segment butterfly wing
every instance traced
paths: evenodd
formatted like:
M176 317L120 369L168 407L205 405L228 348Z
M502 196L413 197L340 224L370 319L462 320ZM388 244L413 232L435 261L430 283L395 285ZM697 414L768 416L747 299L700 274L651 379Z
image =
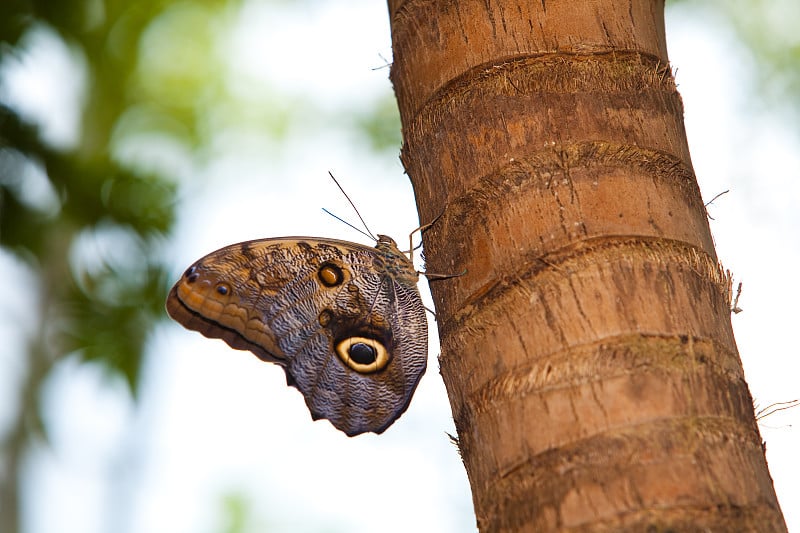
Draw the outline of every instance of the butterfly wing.
M172 289L167 300L167 311L177 322L210 338L220 338L234 348L249 350L262 359L283 366L288 384L300 389L314 419L328 418L334 426L351 436L369 431L381 433L405 411L427 364L427 324L412 263L393 246L369 247L344 241L298 237L250 241L229 246L203 257L190 267Z

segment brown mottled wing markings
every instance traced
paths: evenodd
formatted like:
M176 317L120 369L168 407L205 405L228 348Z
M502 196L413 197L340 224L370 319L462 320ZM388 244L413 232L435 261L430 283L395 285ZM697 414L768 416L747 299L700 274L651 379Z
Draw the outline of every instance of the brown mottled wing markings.
M287 373L287 382L301 391L314 419L326 418L349 436L368 431L380 433L404 412L425 369L427 360L427 326L424 308L416 286L417 275L412 265L391 240L382 237L375 248L344 241L301 237L250 241L225 247L198 260L174 286L167 301L167 311L178 322L209 337L222 339L234 348L249 350L262 359L280 364ZM348 337L361 335L382 340L391 356L386 368L370 374L359 373L345 365L334 351L335 343ZM325 261L342 268L344 278L341 284L329 288L320 282L316 272ZM320 323L320 313L330 311L330 319ZM231 290L218 292L220 284L226 285Z

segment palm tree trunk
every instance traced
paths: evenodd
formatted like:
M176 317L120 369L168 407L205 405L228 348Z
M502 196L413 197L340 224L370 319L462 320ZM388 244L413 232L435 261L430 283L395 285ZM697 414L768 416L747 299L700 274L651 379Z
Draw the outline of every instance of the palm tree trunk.
M403 124L403 163L413 183L422 222L443 215L424 237L429 270L438 273L468 271L464 276L431 282L441 341L441 371L447 386L480 531L786 531L774 491L730 323L731 278L719 265L692 166L683 123L683 107L667 60L662 0L524 1L514 0L439 2L389 0L394 56L392 75Z

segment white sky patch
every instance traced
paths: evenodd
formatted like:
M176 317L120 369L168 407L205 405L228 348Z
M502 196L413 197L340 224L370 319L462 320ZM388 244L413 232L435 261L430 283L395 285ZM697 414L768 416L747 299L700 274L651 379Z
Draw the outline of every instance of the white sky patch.
M257 98L259 89L265 86L281 88L289 93L306 95L323 105L338 108L348 103L362 101L366 95L373 95L388 86L388 68L382 68L391 57L391 45L387 7L384 3L360 0L344 3L318 2L309 9L293 9L281 10L275 3L250 0L243 6L239 22L228 46L232 64L231 88L244 95L254 92Z
M52 146L66 150L76 146L80 128L83 105L81 101L86 85L86 68L84 58L73 49L68 48L52 30L41 25L27 34L20 48L22 52L18 55L6 54L0 68L0 100L18 109L23 117L39 126L42 139Z

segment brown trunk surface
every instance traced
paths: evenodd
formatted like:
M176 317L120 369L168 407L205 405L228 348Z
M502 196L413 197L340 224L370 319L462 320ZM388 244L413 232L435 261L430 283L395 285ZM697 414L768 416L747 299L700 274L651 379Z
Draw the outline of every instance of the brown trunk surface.
M424 236L429 270L439 273L467 272L464 276L432 282L442 349L440 361L458 432L459 446L470 480L479 528L483 531L786 531L772 484L730 323L730 276L719 266L688 151L681 102L667 61L662 0L456 1L389 0L394 52L392 75L403 123L403 161L414 186L422 222L443 215Z

